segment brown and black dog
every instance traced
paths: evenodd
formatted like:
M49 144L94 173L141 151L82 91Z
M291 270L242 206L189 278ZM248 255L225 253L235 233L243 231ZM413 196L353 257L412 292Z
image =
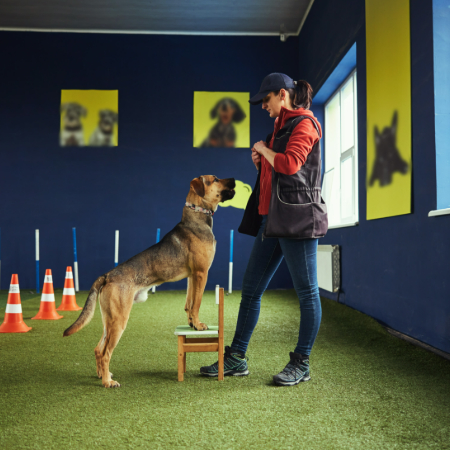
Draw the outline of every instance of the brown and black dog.
M197 330L207 330L207 326L199 320L199 310L209 270L214 258L216 243L212 230L212 215L217 209L218 203L234 198L235 179L219 179L211 174L192 180L180 223L158 243L121 264L97 279L92 286L82 312L74 324L64 331L64 336L68 336L80 330L91 320L94 314L96 301L98 296L103 321L104 331L101 339L95 350L98 375L105 387L120 387L119 383L111 379L109 365L112 353L125 329L133 304L145 301L152 286L157 286L163 283L188 278L188 284L185 308L189 325Z

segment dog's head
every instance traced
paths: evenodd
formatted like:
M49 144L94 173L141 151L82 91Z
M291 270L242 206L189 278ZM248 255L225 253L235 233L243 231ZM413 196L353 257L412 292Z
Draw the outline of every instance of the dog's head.
M223 202L231 199L234 197L235 193L234 189L236 185L234 178L224 179L220 179L213 175L205 175L194 179L190 184L190 192L188 196L195 195L200 197L205 202L212 205L214 211L215 211L219 202Z
M100 119L99 122L99 126L102 131L107 134L112 132L113 130L114 124L117 123L118 119L118 115L117 113L109 109L99 110L99 115Z
M65 125L69 127L73 127L81 125L81 116L86 117L88 111L83 106L79 104L74 102L64 103L61 106L61 113L65 113L64 118Z
M217 102L217 103L212 109L210 113L211 118L214 119L218 116L220 122L226 125L230 124L232 122L238 123L242 121L246 116L246 115L240 106L235 100L231 98L225 97Z

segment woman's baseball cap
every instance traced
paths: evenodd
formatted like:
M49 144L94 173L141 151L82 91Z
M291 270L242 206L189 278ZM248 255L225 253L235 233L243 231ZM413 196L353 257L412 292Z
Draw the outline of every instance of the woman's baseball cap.
M280 90L281 89L290 89L296 87L294 80L288 76L284 74L280 73L272 73L265 77L262 82L259 92L248 101L253 105L259 105L265 97L271 92Z

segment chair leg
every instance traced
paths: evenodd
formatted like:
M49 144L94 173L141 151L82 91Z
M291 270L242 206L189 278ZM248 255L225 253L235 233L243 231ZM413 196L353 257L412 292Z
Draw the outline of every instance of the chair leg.
M219 346L218 353L218 381L224 381L224 355L223 342L223 338L218 337L218 348Z
M186 337L179 334L178 339L178 381L183 381L184 379L185 367L186 355L184 351L184 345Z

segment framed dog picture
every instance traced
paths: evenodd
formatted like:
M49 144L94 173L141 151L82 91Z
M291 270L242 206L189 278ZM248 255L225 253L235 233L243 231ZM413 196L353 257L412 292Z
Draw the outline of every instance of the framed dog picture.
M60 119L60 137L59 142L61 147L76 147L80 146L101 147L113 147L118 145L118 90L61 90Z
M206 92L196 91L194 94L194 129L193 146L199 148L215 147L218 148L250 148L250 123L249 92Z

